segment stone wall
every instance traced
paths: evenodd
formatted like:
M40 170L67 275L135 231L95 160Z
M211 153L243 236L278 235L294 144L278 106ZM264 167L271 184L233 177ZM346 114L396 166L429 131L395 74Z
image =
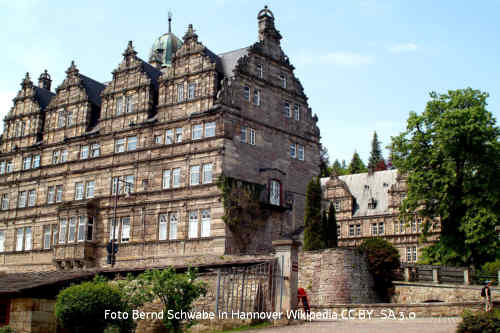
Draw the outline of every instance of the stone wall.
M413 282L394 282L395 288L395 292L392 298L392 302L402 304L409 304L440 301L449 303L481 301L480 293L483 286L454 285L450 284L417 283ZM496 287L491 288L493 300L500 300L500 288Z
M56 319L54 313L55 300L23 298L18 298L16 299L12 299L11 304L10 322L9 326L14 329L16 333L51 333L56 332Z
M354 250L350 249L337 248L318 251L303 252L299 253L299 280L298 287L306 290L311 305L320 307L327 304L371 303L376 301L373 285L373 281L368 269L366 259Z

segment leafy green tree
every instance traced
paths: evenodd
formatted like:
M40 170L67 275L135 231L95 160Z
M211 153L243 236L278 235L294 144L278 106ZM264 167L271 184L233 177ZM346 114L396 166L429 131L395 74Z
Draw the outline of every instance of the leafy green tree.
M378 166L379 168L383 165L379 163L383 161L385 166L385 164L382 152L376 131L375 133L374 131L373 138L371 144L371 151L368 163L368 169L376 170Z
M327 223L326 234L326 247L329 248L336 248L338 245L337 222L336 224L336 213L334 205L331 201L328 210L328 215L326 225Z
M351 174L355 174L360 173L367 172L367 169L364 163L361 159L358 153L355 151L354 153L348 169L348 173Z
M420 216L430 218L431 223L424 223L425 234L436 220L441 222L441 238L436 244L424 249L422 263L453 265L472 265L478 268L484 263L495 259L500 243L495 233L495 225L499 222L500 206L500 131L492 114L486 110L488 94L480 91L468 88L463 90L454 90L444 94L431 93L424 112L420 115L411 111L407 124L407 130L392 139L391 150L392 163L408 178L408 195L401 206L401 215L407 222L416 211Z
M321 220L321 211L322 193L319 178L318 177L311 180L308 185L306 195L305 218L304 243L304 250L308 251L321 249L325 247L322 235L323 230Z
M361 252L366 254L368 262L368 267L373 277L377 294L385 301L388 301L389 297L389 291L392 286L392 282L395 277L395 271L400 265L400 255L396 248L394 248L392 244L381 238L368 238L358 247Z
M119 288L109 283L105 279L97 277L94 281L86 282L77 285L73 285L61 291L57 296L55 308L55 315L62 327L73 333L93 332L100 333L104 331L108 326L114 326L119 327L121 332L133 332L134 326L131 315L126 319L116 319L114 320L109 317L105 317L105 310L112 312L130 312L130 309L122 298L122 294Z

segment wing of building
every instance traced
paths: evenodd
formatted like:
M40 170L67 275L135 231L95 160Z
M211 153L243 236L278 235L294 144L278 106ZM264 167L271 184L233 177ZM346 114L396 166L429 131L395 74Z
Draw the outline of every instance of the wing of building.
M337 228L339 239L339 246L353 247L359 245L366 239L372 237L380 237L390 241L399 251L402 262L417 262L419 253L419 249L435 241L439 234L439 226L433 224L430 235L425 243L420 242L425 219L416 216L407 224L400 219L399 210L402 201L406 197L407 187L405 178L400 175L397 170L387 170L339 176L335 175L320 180L325 200L334 204L336 212Z
M191 24L181 39L175 36L169 23L168 31L154 40L147 62L140 58L131 41L126 46L121 63L113 70L111 82L100 83L84 75L75 62L71 62L63 82L54 90L49 72L43 72L36 86L27 73L6 119L0 146L0 267L10 272L93 269L109 267L108 254L117 249L115 268L122 269L208 261L220 256L268 252L272 241L292 232L302 226L306 185L311 178L319 173L319 131L302 86L280 44L282 36L276 28L274 14L266 7L258 13L258 40L252 45L218 55L202 44ZM254 223L251 216L241 223L228 219L230 207L226 199L237 199L241 202L257 200L265 218ZM234 193L216 185L222 175L231 185ZM257 197L247 201L244 196L247 188L259 189Z

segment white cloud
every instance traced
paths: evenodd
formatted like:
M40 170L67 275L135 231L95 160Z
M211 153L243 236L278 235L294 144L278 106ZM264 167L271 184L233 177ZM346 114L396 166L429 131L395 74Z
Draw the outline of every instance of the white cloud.
M403 43L395 44L389 47L388 46L388 51L394 53L413 52L417 50L418 46L414 43L408 42L410 43Z
M358 53L347 51L341 51L337 52L331 52L324 55L313 56L303 55L297 57L297 64L319 64L328 65L351 66L372 64L375 62L375 58L370 55L365 55Z

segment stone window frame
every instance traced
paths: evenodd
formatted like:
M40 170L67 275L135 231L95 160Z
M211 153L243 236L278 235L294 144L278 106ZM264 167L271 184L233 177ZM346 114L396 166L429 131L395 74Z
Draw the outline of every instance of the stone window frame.
M305 149L303 145L297 144L297 159L301 161L304 161L305 157Z
M192 186L200 185L201 183L201 169L199 164L197 165L191 165L189 169L190 170L189 177L189 185ZM198 170L197 171L197 172L194 171Z
M374 236L378 235L378 223L376 222L372 222L371 225L371 235Z
M122 95L115 97L115 115L117 116L121 115L125 113L124 106L125 102L124 101L124 96Z
M129 113L133 113L135 108L135 103L136 97L135 99L135 94L131 93L132 94L126 94L124 97L124 108L125 106L124 112L125 114Z
M56 149L52 151L52 157L51 164L55 165L67 162L68 158L68 151L65 147L64 149Z
M172 186L171 177L172 179L172 170L170 169L165 169L163 170L162 171L162 189L170 189Z
M291 106L289 101L285 100L284 102L283 100L283 113L286 118L291 118L292 116L291 109L292 111Z
M381 235L385 234L385 223L383 222L379 222L378 225L378 234Z
M257 77L261 79L265 78L264 77L264 67L262 63L257 63L256 65L256 69Z
M183 128L181 127L177 127L176 129L175 127L174 135L175 143L182 143L183 137Z
M295 143L291 143L289 146L289 152L290 158L296 159L297 157L297 152L296 145Z
M115 242L126 243L130 242L132 233L132 225L131 216L122 216L115 219L113 218L109 219L109 231L108 229L109 240L112 241L114 237ZM123 227L124 225L123 221L128 221L128 229L125 229L128 237L124 237L125 232ZM115 223L116 220L119 223Z
M47 187L47 191L46 202L47 204L51 204L55 203L56 197L56 186L54 185L52 185Z
M211 237L211 225L212 221L211 214L211 209L208 207L203 207L196 209L188 210L187 214L188 224L188 239L195 239L206 238ZM208 211L208 219L207 215L203 215ZM196 217L196 219L193 218Z
M15 229L15 238L14 251L18 252L29 251L33 250L33 229L30 225L25 227L20 227ZM18 231L21 231L21 238L20 236L20 232Z
M280 180L275 178L273 178L269 180L269 202L271 205L280 206L282 205L282 195L283 191L282 184Z
M181 83L176 85L177 95L177 102L180 103L184 101L184 83Z
M2 210L8 210L9 208L9 197L8 193L4 193L1 195L1 199L0 208Z
M42 226L42 238L41 242L42 250L48 250L52 248L53 244L53 224L46 224Z
M58 218L58 223L52 225L52 246L59 244L74 244L86 242L93 242L95 235L95 216L84 214L72 214L68 216L62 216ZM71 240L70 239L71 231L73 236Z
M179 167L175 168L172 168L172 188L177 188L181 187L182 183L182 175L181 168ZM178 182L175 181L178 179Z
M349 224L349 234L347 234L351 237L354 237L355 235L355 228L354 224Z
M5 243L6 241L5 230L1 229L3 230L0 230L0 253L5 252Z
M255 147L256 143L256 130L253 128L249 128L249 143L250 145L254 145Z
M204 137L206 138L215 137L216 133L216 121L208 121L204 123Z
M17 207L20 208L25 208L27 207L27 203L28 191L26 190L22 191L19 191L18 194L18 198Z
M206 163L202 164L201 169L201 178L202 184L211 184L213 181L213 163L209 162L211 163Z
M356 236L360 236L362 235L362 231L361 224L357 224L355 225L356 233L355 232Z
M294 118L296 121L300 121L300 104L296 103L294 103L293 112Z
M204 128L203 127L203 123L199 123L197 124L193 124L191 128L191 140L201 140L203 137Z
M82 160L89 159L90 155L90 145L88 144L84 145L81 145L80 148L80 152L79 156L80 160Z
M13 166L12 159L8 160L4 160L0 161L0 175L7 174L13 172Z
M253 96L252 101L252 103L256 106L261 106L261 90L256 88L255 87Z
M177 211L171 211L167 213L160 213L158 219L158 241L170 241L178 239L179 221L179 216ZM164 231L164 238L162 235ZM164 228L163 232L162 233L162 228Z
M166 145L170 145L174 143L175 138L174 133L174 129L166 129L165 132L165 143Z
M98 142L92 142L89 144L90 148L90 158L96 158L100 156L100 143Z
M189 82L188 85L188 94L187 98L188 100L192 100L196 98L196 91L197 83L195 82Z
M135 192L135 175L131 174L126 174L128 175L124 175L112 176L111 181L111 187L110 191L111 195L116 195L116 189L118 186L118 195L121 195L129 193L130 194Z
M287 78L285 74L283 73L282 73L279 75L280 83L281 88L286 89L287 87Z
M243 143L247 143L247 126L240 126L240 142Z
M251 101L250 96L251 98L251 91L249 86L248 85L244 85L243 88L243 99L248 102L250 102Z
M158 134L154 135L154 144L161 145L159 144L163 144L163 135L161 134Z

